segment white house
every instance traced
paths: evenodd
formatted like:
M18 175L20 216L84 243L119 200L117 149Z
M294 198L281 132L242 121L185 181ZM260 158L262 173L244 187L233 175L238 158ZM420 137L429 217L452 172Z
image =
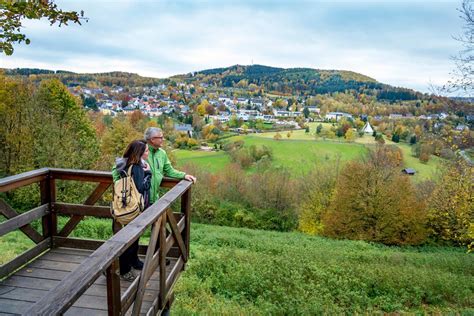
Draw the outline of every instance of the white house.
M326 114L325 118L329 120L335 119L333 120L339 121L340 118L344 117L349 119L353 119L352 115L347 113L341 112L330 112Z

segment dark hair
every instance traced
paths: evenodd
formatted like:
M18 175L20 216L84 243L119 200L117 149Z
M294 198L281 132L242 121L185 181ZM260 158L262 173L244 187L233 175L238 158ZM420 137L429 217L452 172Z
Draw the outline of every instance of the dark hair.
M127 147L123 155L123 158L127 158L127 166L134 164L140 164L141 162L141 158L144 153L146 149L146 142L143 140L133 140Z

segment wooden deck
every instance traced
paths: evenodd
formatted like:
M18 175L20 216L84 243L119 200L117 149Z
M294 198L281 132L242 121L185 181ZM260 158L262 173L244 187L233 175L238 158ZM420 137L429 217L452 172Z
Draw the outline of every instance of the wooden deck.
M44 296L62 280L67 278L68 274L80 265L93 251L87 250L61 247L49 250L6 279L0 282L0 315L9 315L7 314L19 315L24 314L31 306ZM107 302L107 288L105 275L101 275L94 283L73 305L64 315L108 315ZM150 307L159 290L159 270L151 276L144 294L140 315L145 315L147 311ZM131 282L120 280L122 293L131 285ZM176 258L170 258L171 262L166 269L168 277L172 268L176 263ZM131 314L131 308L127 314ZM142 255L141 261L145 260Z
M191 182L165 178L160 185L169 190L156 202L126 226L120 229L114 224L115 235L105 241L68 237L85 217L109 218L113 224L109 207L94 205L112 184L112 177L110 172L44 168L5 178L0 179L0 192L8 192L20 187L40 184L40 205L29 211L19 213L0 197L0 213L6 220L0 224L0 236L19 229L34 242L35 246L0 266L0 316L16 314L37 315L158 315L169 310L172 303L174 286L185 267L189 256L191 201ZM120 255L146 232L150 228L149 245L140 245L139 251L145 267L133 282L122 281L118 274ZM94 190L84 200L83 204L73 204L56 200L56 180L68 180L98 183ZM59 232L57 216L69 217L68 221ZM42 233L35 230L31 224L35 220L42 220ZM172 261L166 266L166 258Z

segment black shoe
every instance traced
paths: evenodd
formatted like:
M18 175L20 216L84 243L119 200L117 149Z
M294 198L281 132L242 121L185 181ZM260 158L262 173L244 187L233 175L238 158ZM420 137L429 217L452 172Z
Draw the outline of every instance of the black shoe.
M132 264L132 267L137 270L142 270L144 266L144 264L141 260L137 259L137 261Z

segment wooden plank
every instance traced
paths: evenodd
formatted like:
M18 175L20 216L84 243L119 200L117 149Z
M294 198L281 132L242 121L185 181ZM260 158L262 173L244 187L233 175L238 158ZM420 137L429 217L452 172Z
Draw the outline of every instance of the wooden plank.
M34 229L29 224L19 228L21 231L34 242L37 243L41 242L44 238ZM12 209L10 205L9 205L2 199L0 199L0 211L6 218L10 219L20 215L16 212L16 211Z
M185 221L185 231L183 235L185 246L187 250L187 257L189 257L190 238L191 212L191 187L188 187L187 191L182 195L181 200L181 210L184 215Z
M9 262L4 264L5 265L0 266L0 278L3 278L34 258L49 248L50 244L50 238L47 238L34 247L24 252Z
M58 271L70 272L75 269L80 265L79 263L59 262L49 260L45 260L41 258L39 258L29 264L29 267L36 268L40 268Z
M161 182L160 187L168 188L170 189L172 188L178 183L183 180L181 180L173 178L164 177Z
M5 192L34 183L36 183L46 179L49 173L49 168L43 168L41 169L35 170L7 177L0 179L0 192Z
M0 224L0 237L12 231L21 227L25 227L33 221L44 216L49 213L49 204L44 204L37 207L27 212L23 213L8 220Z
M187 260L187 251L181 234L177 225L176 220L170 208L169 210L168 208L167 213L168 223L170 224L171 230L177 243L183 257L186 262Z
M72 180L88 182L96 182L107 183L111 184L113 180L112 179L112 172L98 171L84 170L68 169L50 168L51 176L55 179L68 180Z
M178 223L179 232L182 233L185 227L186 221L186 219L184 215L180 217Z
M95 189L91 194L86 200L83 205L94 205L100 198L103 194L109 187L111 183L99 183ZM84 217L85 216L77 215L73 215L69 221L68 221L59 234L59 236L66 237L70 234L79 223Z
M122 312L125 314L133 303L136 292L138 288L139 280L140 282L139 278L136 278L125 291L121 298Z
M67 310L64 314L64 315L69 316L88 316L86 315L95 316L104 316L108 315L108 312L106 311L94 309L71 307L71 308Z
M11 290L1 295L0 294L0 298L12 300L18 300L30 302L36 302L49 292L45 290L13 287L9 286ZM107 307L104 303L104 297L99 296L87 295L82 295L78 300L74 306L77 307L87 308L91 308L99 310L107 310Z
M182 258L179 258L177 262L174 265L171 271L168 275L166 281L166 285L170 292L178 279L179 275L183 269L185 262Z
M34 313L54 314L64 312L97 278L111 263L117 257L124 252L127 247L141 236L147 227L161 216L165 216L165 210L191 186L191 182L186 181L182 181L169 191L159 200L155 203L145 212L136 218L129 224L112 237L89 257L64 280L52 289L48 295L32 306L28 312ZM165 268L164 257L161 260ZM165 235L161 240L165 243ZM165 284L166 280L159 280ZM164 234L164 225L162 225Z
M57 281L61 281L69 275L70 271L51 270L49 269L27 266L14 274L15 277L22 277L29 278L26 280L37 279ZM89 288L83 295L87 294L104 297L104 301L107 294L106 289L107 281L105 276L101 275L94 283L94 286L104 286L100 289L101 293L96 291L88 292L93 288ZM159 280L157 274L153 274L151 279L147 283L147 290L158 294L159 284ZM17 283L10 283L14 281L8 281L10 285L13 284L19 287L36 288L37 285L33 282L22 282L17 279L13 279ZM132 282L122 281L120 286L124 291L124 293L130 289ZM138 281L135 287L135 292L138 286ZM56 284L50 284L50 286L54 286ZM167 273L168 273L172 270L170 269ZM133 295L132 300L133 302Z
M105 241L88 239L84 239L67 237L53 236L53 243L54 247L62 247L75 248L87 250L95 250L97 249L105 243Z
M6 313L19 314L24 314L31 305L31 302L14 300L0 298L0 312Z
M160 244L159 251L159 265L160 283L159 304L159 308L161 309L165 306L166 286L166 255L165 251L166 245L166 211L163 215L162 220L160 231L160 236L159 240Z
M133 316L138 316L142 306L142 301L145 289L145 286L148 280L152 273L150 269L151 269L151 262L153 258L154 252L161 227L162 218L159 218L158 221L153 224L151 233L150 240L143 269L140 276L140 279L136 295L132 313Z
M50 250L50 253L58 253L69 254L73 255L82 256L86 257L93 253L93 250L83 249L74 248L62 247L58 247Z
M85 255L68 254L53 252L50 251L46 253L41 257L41 260L46 260L58 262L62 262L75 263L80 264L89 256Z
M121 300L120 279L118 274L119 264L119 260L115 259L112 263L107 269L107 297L108 315L121 315Z
M103 218L112 218L110 211L110 207L104 206L97 206L77 204L63 203L54 203L53 206L54 210L58 213L68 215L91 216Z

